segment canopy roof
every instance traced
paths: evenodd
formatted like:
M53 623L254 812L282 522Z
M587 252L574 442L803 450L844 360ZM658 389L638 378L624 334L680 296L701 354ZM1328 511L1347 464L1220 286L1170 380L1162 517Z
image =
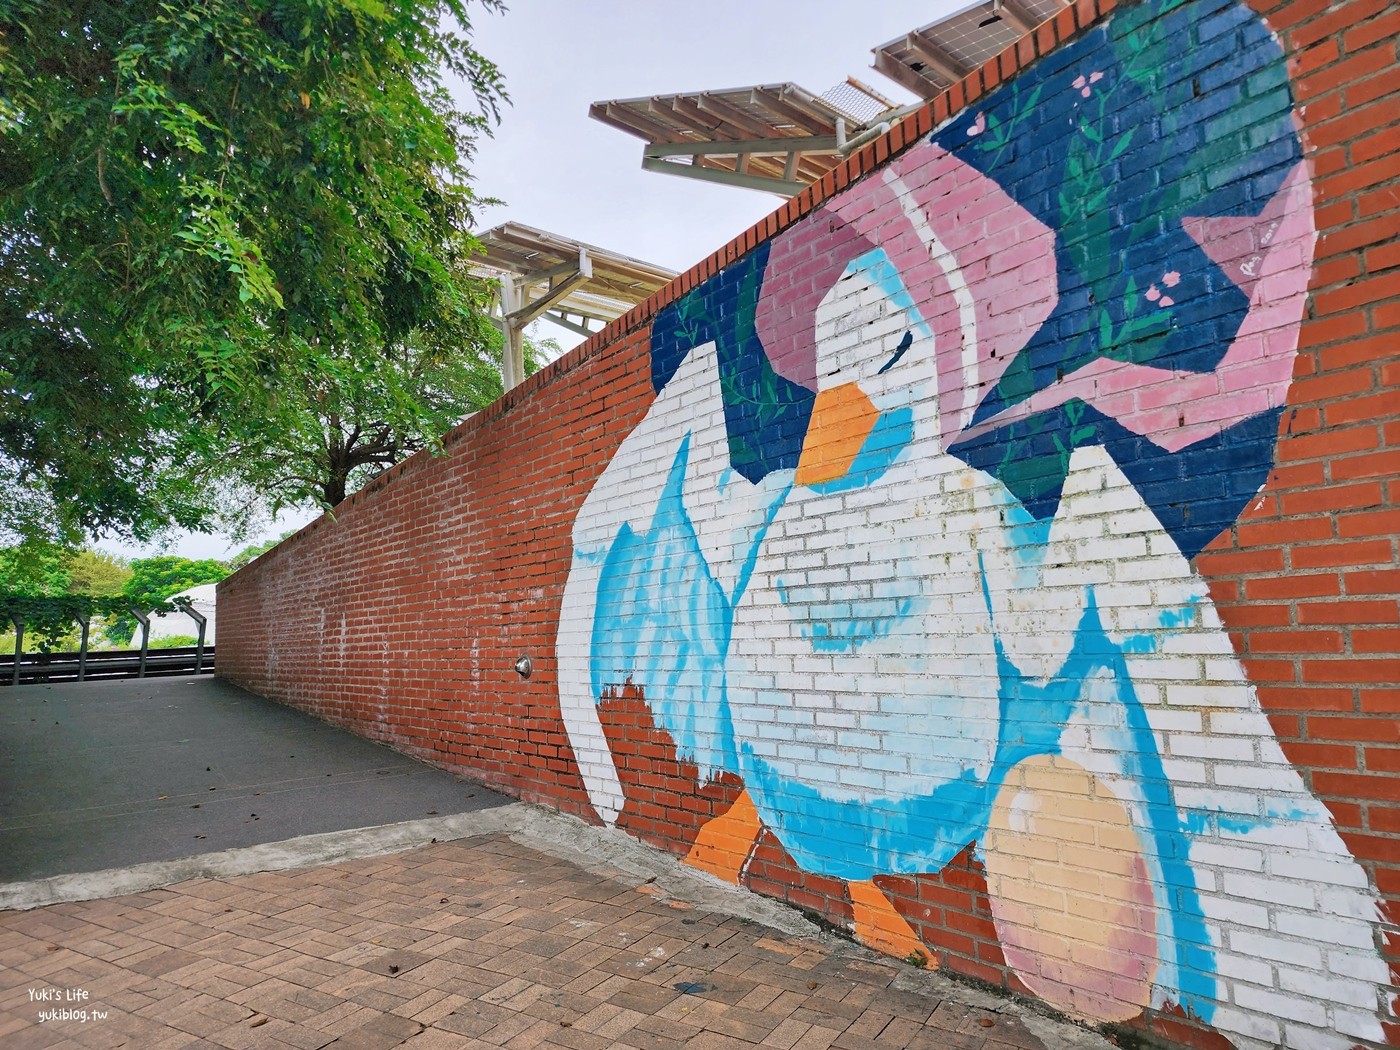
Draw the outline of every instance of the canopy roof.
M819 97L791 82L594 102L589 116L644 140L642 168L696 179L793 196L826 173L855 148L888 129L914 107L901 108L852 77ZM874 49L874 68L924 100L934 97L1067 6L1070 0L985 0Z
M860 82L849 80L819 97L792 82L594 102L589 110L591 117L644 140L642 168L792 196L836 164L850 141L880 123L882 115L897 107Z
M570 331L585 336L620 316L675 278L675 271L519 223L505 223L477 236L484 250L472 265L474 273L498 281L497 319L506 341L502 372L507 391L524 380L523 331L528 324L542 317Z
M911 31L903 36L872 49L875 58L873 68L923 99L931 99L1010 46L1068 5L1068 0L985 0L960 12Z
M532 314L525 323L542 315L557 322L578 318L577 324L564 324L573 331L586 320L606 324L643 301L677 275L672 270L513 221L477 235L485 250L476 260L474 269L488 276L512 275L523 283L529 295L520 307Z

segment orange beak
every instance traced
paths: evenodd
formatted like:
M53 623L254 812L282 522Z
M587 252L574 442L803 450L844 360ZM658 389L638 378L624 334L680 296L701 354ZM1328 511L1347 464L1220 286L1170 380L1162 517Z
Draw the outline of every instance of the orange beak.
M795 476L795 483L807 485L826 483L840 478L847 473L879 417L879 411L857 384L852 382L817 393Z

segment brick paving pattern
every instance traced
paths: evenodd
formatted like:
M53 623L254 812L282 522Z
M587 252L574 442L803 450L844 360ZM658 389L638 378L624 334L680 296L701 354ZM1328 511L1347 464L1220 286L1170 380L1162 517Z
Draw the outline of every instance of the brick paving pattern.
M182 883L159 891L0 915L0 1045L10 1050L193 1050L197 1048L347 1050L566 1047L581 1050L688 1048L692 1050L914 1048L945 1050L1046 1050L1017 1018L893 986L907 966L847 947L783 936L749 921L696 908L657 889L591 873L501 836L488 836L330 866ZM33 1000L39 989L86 990L91 998L75 1002ZM87 1020L59 1017L39 1023L40 1010L86 1011Z

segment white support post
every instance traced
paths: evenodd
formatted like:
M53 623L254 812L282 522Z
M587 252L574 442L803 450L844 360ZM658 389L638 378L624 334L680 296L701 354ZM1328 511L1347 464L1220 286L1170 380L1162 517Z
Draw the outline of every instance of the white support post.
M523 325L516 316L524 304L525 286L522 278L512 275L504 275L500 281L501 316L499 321L503 337L502 372L503 388L508 391L519 385L524 380Z

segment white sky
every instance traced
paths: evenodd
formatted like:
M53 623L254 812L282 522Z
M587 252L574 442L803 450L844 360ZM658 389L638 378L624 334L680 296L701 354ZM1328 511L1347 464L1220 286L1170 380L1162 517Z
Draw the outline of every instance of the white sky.
M504 205L480 210L478 229L513 220L674 269L687 269L782 204L777 196L643 171L640 166L643 141L587 117L591 101L791 81L817 94L853 75L897 103L913 97L870 68L871 48L970 5L967 0L884 0L880 2L737 0L516 0L505 15L491 15L473 6L475 48L502 68L511 100L493 137L481 140L472 166L478 195L503 199ZM99 547L130 557L170 552L194 558L223 558L234 551L223 537L186 534L160 549L103 541ZM268 538L313 519L313 514L283 518L265 531ZM546 322L537 333L557 337L566 348L577 340Z
M587 117L592 101L792 81L817 94L853 75L898 103L913 100L902 88L870 69L871 48L968 5L966 0L886 0L876 3L752 0L517 0L503 17L479 15L473 29L477 48L501 67L513 102L494 138L481 143L475 166L478 193L503 198L507 205L482 211L483 229L511 219L675 269L686 269L780 206L780 197L711 184L640 170L642 140Z

